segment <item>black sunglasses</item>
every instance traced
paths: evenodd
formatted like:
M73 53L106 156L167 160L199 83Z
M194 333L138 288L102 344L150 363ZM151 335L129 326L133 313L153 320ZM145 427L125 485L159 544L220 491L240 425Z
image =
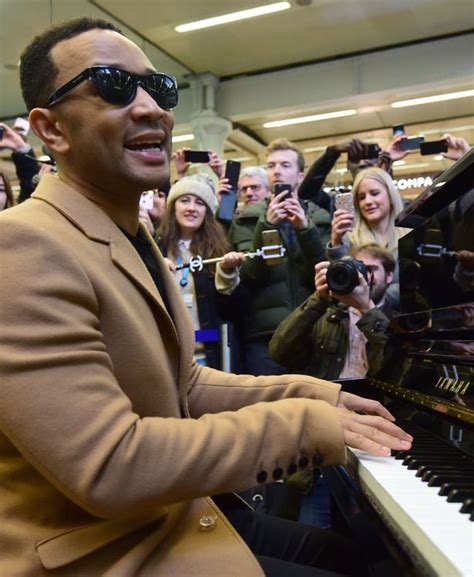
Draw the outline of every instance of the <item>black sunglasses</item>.
M166 110L171 110L176 107L178 100L178 91L176 79L169 75L162 73L155 73L144 76L134 74L112 66L93 66L85 70L54 92L47 101L47 108L57 103L69 92L81 83L87 80L93 81L100 96L109 104L124 106L130 104L134 99L140 84L160 107Z

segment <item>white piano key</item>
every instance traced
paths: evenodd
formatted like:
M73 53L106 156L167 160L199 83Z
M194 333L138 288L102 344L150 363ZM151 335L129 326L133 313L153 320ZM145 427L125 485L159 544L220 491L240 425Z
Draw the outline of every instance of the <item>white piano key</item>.
M399 461L391 457L375 457L356 450L350 450L349 460L351 469L370 501L399 537L404 547L416 562L430 574L439 577L474 577L474 523L469 520L469 516L459 512L461 503L448 503L446 497L438 495L439 487L430 487L415 476L416 470L410 470Z

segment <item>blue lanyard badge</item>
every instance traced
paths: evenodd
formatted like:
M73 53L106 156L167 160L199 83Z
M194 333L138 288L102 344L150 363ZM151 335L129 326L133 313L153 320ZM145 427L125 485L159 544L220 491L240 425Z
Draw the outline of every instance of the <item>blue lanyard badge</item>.
M181 269L181 278L179 282L181 287L185 287L188 283L188 278L190 270L189 266ZM176 258L178 266L182 266L183 265L183 261L180 255Z

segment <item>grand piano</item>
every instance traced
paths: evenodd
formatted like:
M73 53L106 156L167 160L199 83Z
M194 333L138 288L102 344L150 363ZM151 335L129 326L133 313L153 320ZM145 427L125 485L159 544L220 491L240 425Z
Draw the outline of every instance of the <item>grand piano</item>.
M341 381L346 390L381 400L396 417L399 424L414 436L413 449L385 458L373 457L357 451L350 451L348 467L328 467L322 471L332 493L333 523L359 542L361 553L367 557L371 576L395 577L399 576L474 577L474 202L474 149L471 149L439 177L398 215L396 225L413 229L399 241L399 251L401 314L392 319L382 368L373 377L355 381Z

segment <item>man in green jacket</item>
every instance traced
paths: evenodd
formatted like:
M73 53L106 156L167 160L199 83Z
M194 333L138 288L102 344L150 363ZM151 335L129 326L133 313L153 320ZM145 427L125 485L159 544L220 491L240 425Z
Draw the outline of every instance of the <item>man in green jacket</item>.
M288 184L288 189L260 202L250 204L234 219L229 232L230 241L235 251L256 250L269 243L266 239L267 231L278 231L278 242L284 246L285 252L284 259L277 262L260 258L246 259L240 271L241 281L248 289L249 297L246 314L237 328L240 343L243 372L256 375L285 373L286 369L271 360L268 350L268 344L275 329L312 291L314 265L325 258L325 245L330 233L330 216L328 212L312 205L311 210L298 199L298 187L304 176L304 160L301 152L289 141L282 139L271 142L267 148L267 174L271 189L275 189L275 184Z
M315 284L316 290L309 298L280 324L270 342L270 351L272 358L294 370L329 380L365 377L367 373L374 372L380 366L387 337L386 331L392 311L389 304L385 299L385 293L392 280L395 263L393 257L388 251L373 242L352 250L351 255L364 263L370 276L368 283L359 271L359 284L348 294L337 294L330 291L326 276L330 262L323 261L316 265Z

